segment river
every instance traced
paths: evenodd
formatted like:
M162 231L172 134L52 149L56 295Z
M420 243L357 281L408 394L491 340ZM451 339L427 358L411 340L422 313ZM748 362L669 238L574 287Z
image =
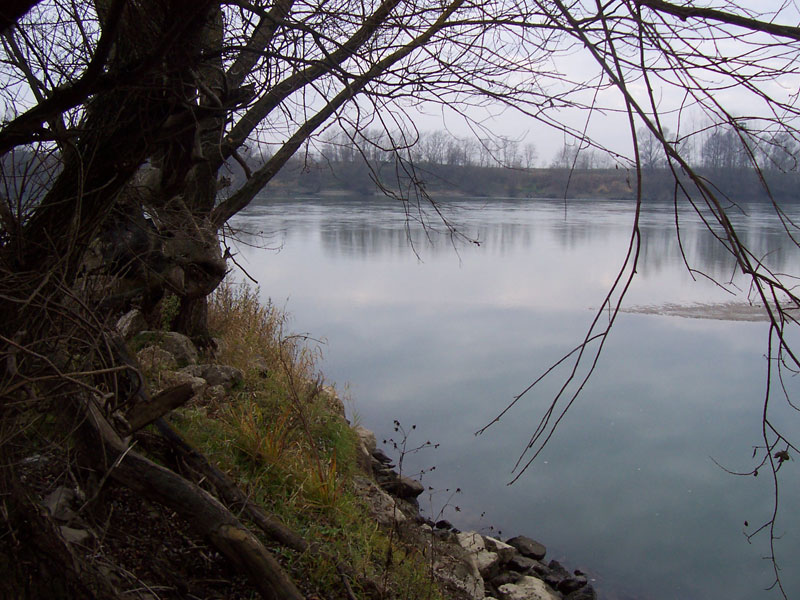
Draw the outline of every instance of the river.
M769 553L768 536L744 537L771 516L773 486L766 468L760 477L738 477L723 471L751 469L753 448L761 443L761 416L766 368L767 326L764 322L686 317L681 308L694 307L692 316L725 317L718 303L746 303L746 284L733 277L735 297L701 275L693 281L680 256L672 204L646 202L642 219L642 254L637 274L592 377L537 460L512 486L513 467L566 372L560 369L483 435L475 435L525 387L580 341L621 265L629 240L633 214L631 202L600 200L446 200L441 210L471 242L448 234L432 210L417 211L385 199L261 199L234 220L240 242L233 245L236 260L260 285L262 296L292 313L291 330L320 339L324 375L353 400L349 415L385 439L399 439L392 422L396 418L410 434L409 445L439 444L406 456L403 469L410 474L424 470L423 482L434 489L420 498L422 509L435 518L442 515L462 529L477 529L504 537L525 534L546 544L549 556L588 573L602 599L776 599ZM800 553L800 530L794 519L800 496L795 460L782 466L776 551L788 597L800 596L800 570L793 568ZM783 241L779 224L765 203L752 203L733 213L743 238L778 270L796 270L799 254ZM683 207L679 231L689 265L725 283L735 274L730 257L704 229L698 216ZM775 399L775 419L789 431L796 431L800 416Z

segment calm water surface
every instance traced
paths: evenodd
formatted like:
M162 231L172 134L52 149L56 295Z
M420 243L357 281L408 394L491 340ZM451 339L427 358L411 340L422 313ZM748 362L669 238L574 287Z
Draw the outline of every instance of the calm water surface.
M581 339L623 261L632 222L631 205L615 201L449 201L444 208L463 233L482 242L479 246L452 240L433 217L423 229L415 212L407 219L402 207L388 201L298 199L260 203L238 217L236 224L260 238L243 237L264 247L239 246L237 259L260 284L263 296L293 313L293 330L325 339L323 372L354 398L353 413L381 439L397 438L392 421L415 426L410 443L435 442L441 446L407 457L407 471L429 470L422 480L437 491L420 502L431 517L442 513L460 528L529 535L548 545L548 556L590 573L601 596L610 599L773 599L779 593L765 590L773 581L766 536L746 541L744 522L761 525L772 513L770 477L735 477L724 472L714 460L733 470L749 470L753 447L760 444L760 414L764 388L767 329L765 324L624 313L619 317L593 378L541 456L516 484L508 486L515 462L562 379L551 378L482 436L473 435L519 392ZM625 306L731 301L731 296L704 278L692 281L679 255L672 205L655 204L645 207L641 264ZM798 461L784 465L776 547L788 596L800 596L800 546ZM753 204L737 217L745 239L779 270L797 270L798 257L780 241L780 229L765 205ZM724 282L734 273L730 259L702 229L698 218L686 213L680 223L684 251L691 265ZM776 407L778 422L796 432L798 414Z

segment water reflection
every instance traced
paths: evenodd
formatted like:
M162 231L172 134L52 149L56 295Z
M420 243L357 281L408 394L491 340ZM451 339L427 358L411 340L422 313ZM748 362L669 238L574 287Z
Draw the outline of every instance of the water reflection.
M469 251L472 240L479 241L484 253L501 256L530 250L537 244L548 244L558 249L572 251L616 240L622 250L631 231L633 204L621 201L571 201L565 204L555 201L451 201L441 203L442 212L456 227L460 235L453 235L435 215L428 215L425 223L408 218L402 206L383 200L351 200L346 203L322 202L315 204L292 202L264 204L251 211L249 215L268 214L272 231L292 231L292 235L305 235L312 231L318 235L323 249L329 256L373 257L406 255L411 247L423 259L445 253ZM690 266L722 283L728 282L734 273L734 258L687 205L680 208L680 245L676 232L672 205L668 203L645 204L641 225L642 234L640 272L646 276L655 276L681 259L681 251ZM768 206L757 203L748 214L733 211L734 222L744 242L774 271L783 272L798 256L797 248L792 246Z
M461 232L482 240L480 248L406 221L402 208L383 202L296 201L259 205L236 221L252 229L281 232L282 252L270 253L243 247L239 258L270 298L288 300L296 328L326 339L324 371L331 380L350 384L360 419L382 439L392 436L392 419L416 425L419 437L442 443L435 455L408 457L409 470L438 466L425 482L437 488L464 489L459 515L448 515L464 528L494 526L509 534L523 533L547 542L551 556L594 573L605 598L773 600L775 593L762 592L772 581L763 537L749 546L742 535L743 522L760 523L770 514L771 488L767 477L740 479L725 474L708 456L736 469L748 467L753 446L760 444L760 406L763 395L763 325L624 314L618 321L595 376L532 471L509 489L510 469L560 381L552 379L484 437L472 435L515 395L581 338L597 304L613 280L630 238L631 204L603 201L567 203L542 201L450 202L444 207ZM721 301L729 296L708 281L692 282L681 262L670 204L648 204L642 222L642 263L628 300L633 303ZM769 253L772 268L785 271L798 262L798 251L786 244L765 206L757 204L735 218L744 239L759 253ZM681 220L683 247L691 266L726 282L731 277L732 259L703 228L700 218L687 212ZM781 492L785 509L778 551L788 565L800 551L800 532L793 526L791 509L800 499L791 463ZM790 593L800 593L800 572L782 571ZM786 413L779 416L788 428L799 416ZM443 497L435 495L428 510L435 515ZM409 236L422 259L409 250Z

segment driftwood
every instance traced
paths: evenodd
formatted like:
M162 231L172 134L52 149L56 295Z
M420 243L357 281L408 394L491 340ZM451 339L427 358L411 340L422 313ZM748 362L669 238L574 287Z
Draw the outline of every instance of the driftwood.
M276 560L257 538L222 504L202 488L168 469L157 464L132 450L115 431L98 408L90 401L85 405L89 421L99 435L112 466L110 476L130 489L175 511L248 577L263 598L270 600L304 600L302 595Z
M156 421L174 409L186 403L193 395L192 383L183 383L169 388L152 397L149 401L135 404L125 415L130 434Z

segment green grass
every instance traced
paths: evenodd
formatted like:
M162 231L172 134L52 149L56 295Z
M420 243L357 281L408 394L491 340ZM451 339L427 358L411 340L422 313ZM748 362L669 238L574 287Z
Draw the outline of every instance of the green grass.
M197 447L238 481L248 496L308 540L321 544L324 551L300 555L276 549L288 562L289 570L307 591L344 598L336 562L347 565L373 585L361 586L364 580L351 582L358 597L438 600L441 596L429 579L426 559L418 549L404 546L378 526L353 492L352 478L360 472L357 462L357 436L345 420L331 408L331 399L315 366L320 352L303 338L285 334L286 314L269 304L261 306L256 290L225 283L215 294L209 304L209 325L220 341L216 362L237 367L245 374L244 384L217 404L182 408L176 427ZM386 558L390 553L393 558L388 568Z

